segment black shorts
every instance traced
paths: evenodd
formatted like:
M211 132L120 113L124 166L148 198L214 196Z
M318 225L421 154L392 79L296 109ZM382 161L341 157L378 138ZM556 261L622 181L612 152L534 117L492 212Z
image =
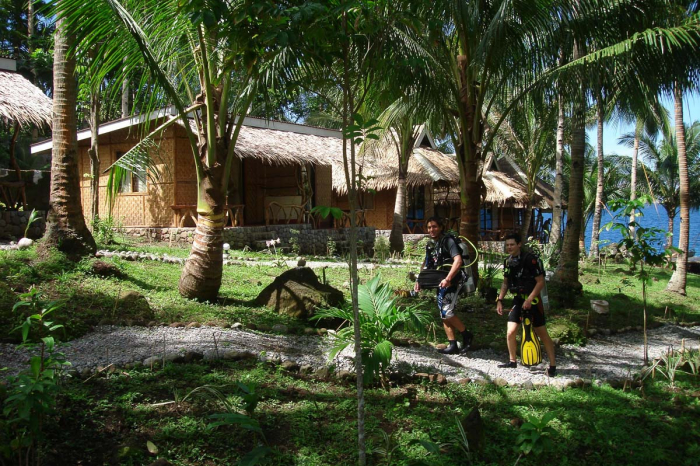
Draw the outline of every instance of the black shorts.
M537 328L545 325L544 307L539 296L533 301L530 311L532 315L533 327ZM520 324L523 316L526 311L521 308L526 298L520 295L516 295L513 301L513 306L508 315L508 321Z

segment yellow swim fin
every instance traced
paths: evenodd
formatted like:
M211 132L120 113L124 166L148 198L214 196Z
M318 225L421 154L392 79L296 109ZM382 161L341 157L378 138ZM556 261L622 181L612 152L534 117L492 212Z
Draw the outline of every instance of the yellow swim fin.
M539 340L534 332L531 317L527 314L523 319L522 325L523 329L523 334L521 344L521 364L528 366L536 365L542 362L542 354Z

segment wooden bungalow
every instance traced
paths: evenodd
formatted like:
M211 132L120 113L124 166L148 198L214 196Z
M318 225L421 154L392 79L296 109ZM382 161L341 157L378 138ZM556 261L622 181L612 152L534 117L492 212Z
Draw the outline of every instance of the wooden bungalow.
M342 139L339 131L304 125L246 117L235 150L237 156L232 170L228 206L229 226L260 226L282 224L310 224L314 228L344 227L350 224L347 213L339 220L317 218L310 213L313 206L332 206L348 211L347 191L342 158ZM156 141L152 156L157 160L158 178L136 173L123 182L111 214L126 228L182 228L195 226L197 193L194 162L184 128L178 123L167 128ZM433 215L441 215L458 225L459 209L457 164L453 155L446 155L437 150L429 133L423 128L416 141L408 172L408 209L406 233L423 233L425 220ZM356 168L365 178L358 216L359 225L384 230L391 229L398 179L398 168L389 158L359 153ZM144 133L144 126L153 128L167 118L175 118L171 108L152 113L114 121L100 125L99 132L100 179L100 213L108 212L106 191L109 166L136 144ZM501 210L493 214L491 223L484 223L485 233L512 220L509 209L523 204L525 187L504 173L488 171L484 177L487 190L486 203ZM89 174L90 129L78 131L80 173ZM81 190L84 215L90 214L89 178L83 176ZM32 145L32 154L51 150L51 141Z

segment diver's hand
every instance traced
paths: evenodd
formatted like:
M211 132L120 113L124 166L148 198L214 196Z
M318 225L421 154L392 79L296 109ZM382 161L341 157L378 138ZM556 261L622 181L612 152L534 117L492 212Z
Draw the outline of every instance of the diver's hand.
M496 310L499 315L503 315L503 305L501 301L498 301L496 304Z
M420 285L417 280L414 285L414 290L416 293L420 291L421 287L420 289Z
M531 298L529 298L525 300L522 305L522 309L527 310L531 309L532 303L530 299Z
M449 279L446 278L442 280L439 285L439 288L446 288L450 286L451 282Z

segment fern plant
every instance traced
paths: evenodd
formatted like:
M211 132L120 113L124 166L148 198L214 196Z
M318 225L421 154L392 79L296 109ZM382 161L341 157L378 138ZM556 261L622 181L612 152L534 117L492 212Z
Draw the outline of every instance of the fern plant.
M394 346L391 341L392 336L399 330L412 330L423 334L431 319L430 312L420 308L401 306L397 304L397 299L393 290L388 283L381 283L379 275L364 284L358 286L358 302L360 314L360 326L362 338L362 360L364 368L364 383L369 384L379 378L384 386L386 379L386 370L390 364ZM337 332L329 357L332 360L342 351L354 342L354 329L352 325L346 325ZM326 309L317 311L314 319L342 319L349 323L353 321L353 313L351 307Z

